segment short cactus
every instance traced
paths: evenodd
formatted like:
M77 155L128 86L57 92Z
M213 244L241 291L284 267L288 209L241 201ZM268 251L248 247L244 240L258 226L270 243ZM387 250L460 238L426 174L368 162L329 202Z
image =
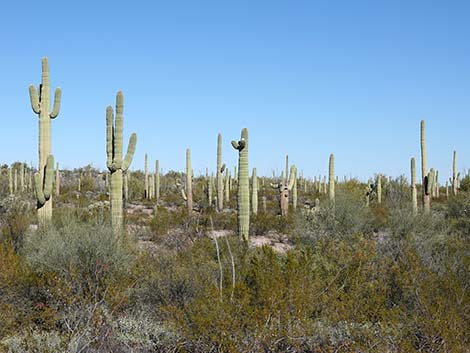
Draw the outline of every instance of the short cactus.
M116 115L114 119L113 107L108 106L106 110L107 166L110 172L110 186L111 220L113 228L117 236L122 231L123 221L123 173L127 171L132 161L134 154L137 140L137 136L134 132L130 138L126 155L123 160L123 116L124 100L122 92L118 91L116 98Z
M238 167L238 189L237 202L238 224L238 234L241 239L248 242L249 234L250 215L249 184L248 145L249 147L248 138L248 129L244 128L241 133L241 139L238 141L232 141L232 146L239 152Z
M186 151L186 186L185 184L186 190L182 189L182 194L183 198L186 202L187 210L190 215L193 209L192 180L191 156L191 152L189 148Z
M51 151L51 135L50 130L51 124L51 120L57 117L60 111L61 93L60 87L55 90L53 110L50 111L51 105L49 71L48 59L45 56L42 60L42 79L38 89L33 85L29 85L29 92L31 105L33 112L39 116L39 157L38 170L40 181L39 185L46 185L45 174L48 167L53 169L53 165L49 167L47 165ZM48 195L44 199L44 204L42 199L37 202L38 219L40 224L43 225L49 221L52 217L52 196ZM42 197L41 191L35 193Z
M452 193L455 197L457 195L458 191L458 183L457 170L457 166L456 168L457 163L456 158L457 158L456 151L454 151L453 154L453 167L452 186Z
M377 177L377 203L380 204L382 203L382 189L381 176L380 173Z

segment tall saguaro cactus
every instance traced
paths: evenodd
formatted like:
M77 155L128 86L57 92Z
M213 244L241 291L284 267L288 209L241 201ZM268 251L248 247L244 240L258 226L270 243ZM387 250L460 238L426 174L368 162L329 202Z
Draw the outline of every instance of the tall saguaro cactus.
M281 181L276 184L271 184L271 188L272 187L279 190L280 196L280 202L281 214L284 218L288 215L289 207L289 193L293 188L295 184L296 174L296 166L292 165L290 172L289 178L285 179L281 177Z
M427 169L427 161L426 138L426 132L425 121L421 120L420 126L420 130L421 136L420 135L421 145L421 164L422 180L421 178L422 184L422 193L423 205L426 209L427 205L430 205L430 196L426 194L424 185L425 181L425 177L426 178L428 174Z
M329 182L328 186L329 196L329 200L334 203L335 199L335 179L334 160L334 155L330 153L329 164Z
M188 213L189 214L191 214L193 208L192 181L191 155L191 152L189 148L186 151L186 183L185 188L186 186L186 192L183 188L182 191L181 189L183 198L186 202Z
M249 187L248 144L248 128L243 128L241 134L241 138L238 142L233 140L231 143L234 149L238 150L239 154L238 165L238 189L237 202L238 224L238 236L245 241L248 241L249 235L250 206L249 193Z
M224 198L223 192L224 186L224 175L223 175L225 168L225 164L222 164L222 136L219 132L218 136L217 147L217 169L216 173L217 191L217 209L219 212L223 210Z
M257 172L256 168L253 168L252 175L252 211L255 216L258 212L258 181Z
M412 209L413 215L417 215L418 211L417 193L416 180L416 167L415 158L411 158L411 183L412 203Z
M137 140L137 136L134 132L130 137L127 152L123 160L123 116L124 100L122 92L118 91L116 98L116 115L114 119L113 107L108 106L106 110L106 127L107 149L107 166L110 172L110 193L111 215L112 226L117 236L121 232L123 224L123 172L127 171L132 161L134 154Z
M160 175L159 164L159 160L156 160L155 165L155 195L156 203L158 204L160 197Z
M148 164L148 156L146 152L145 156L144 167L144 198L146 199L150 199L149 186Z
M454 196L456 196L458 192L458 181L457 170L457 166L456 168L457 163L456 158L457 160L456 151L454 151L453 154L453 166L452 185L452 192Z
M61 89L56 87L54 98L54 104L51 112L51 104L49 70L48 60L45 56L42 60L42 77L41 82L38 88L33 85L29 85L29 92L31 105L33 112L39 116L39 151L38 176L40 183L35 185L46 185L45 175L48 168L53 170L54 166L47 167L48 160L54 160L49 158L51 154L51 120L57 117L60 111L61 93ZM49 196L37 201L38 219L40 224L43 225L51 219L52 215L52 196L43 189L36 192L36 196Z
M382 203L382 191L381 176L379 173L377 176L377 203L380 204Z

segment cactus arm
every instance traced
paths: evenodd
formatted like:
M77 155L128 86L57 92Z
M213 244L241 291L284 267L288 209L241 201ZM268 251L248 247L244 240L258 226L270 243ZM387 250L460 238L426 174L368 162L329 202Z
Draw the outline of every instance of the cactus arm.
M271 188L275 189L279 189L280 187L280 183L270 183Z
M56 88L54 98L54 103L53 110L50 114L50 118L53 119L54 119L59 115L61 102L61 90L60 88Z
M40 112L40 106L38 92L35 86L34 85L30 85L29 87L29 91L31 106L34 113L39 114Z
M44 176L44 191L43 193L46 200L48 200L50 197L52 193L53 186L54 172L54 159L53 155L49 155L47 159Z
M136 133L133 133L130 138L126 155L122 165L122 169L123 171L127 171L129 167L132 162L136 147L137 137Z
M182 197L184 201L187 201L187 196L185 191L182 187L181 191Z
M224 163L221 168L220 173L223 173L225 170L226 166Z
M116 96L116 110L115 117L114 140L114 163L116 168L119 169L122 167L122 161L123 129L123 109L124 101L123 94L120 90Z
M288 186L288 190L291 191L294 185L296 179L296 175L297 169L295 165L293 165L290 170L289 182Z
M232 140L231 143L233 148L237 150L239 150L239 143L234 140Z
M43 191L43 188L41 175L37 172L34 174L35 188L35 192L37 200L38 205L43 205L47 202L46 201Z
M114 118L113 115L113 110L111 106L108 106L106 110L106 139L107 143L106 145L107 161L107 165L108 169L112 172L116 170L115 169L113 165L113 152L114 148L113 143L114 128L113 123Z

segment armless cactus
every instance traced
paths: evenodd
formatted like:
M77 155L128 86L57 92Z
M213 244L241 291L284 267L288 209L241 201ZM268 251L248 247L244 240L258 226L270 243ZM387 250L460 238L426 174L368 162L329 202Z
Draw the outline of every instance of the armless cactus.
M53 171L54 166L47 167L48 160L51 154L51 134L50 132L51 120L57 117L60 111L61 93L60 87L55 90L53 110L50 112L51 104L50 89L49 68L47 56L42 59L42 79L38 89L33 85L29 85L29 90L30 100L33 112L39 116L39 152L38 175L35 179L39 178L39 185L46 185L45 175L48 168ZM38 218L39 224L43 225L49 221L52 217L52 196L43 189L35 194L39 196L49 196L37 201Z
M454 151L453 154L453 167L452 186L452 192L454 196L456 196L458 192L458 183L457 170L456 163L457 165L456 158L456 151Z
M13 180L12 171L12 167L9 167L8 170L9 186L9 194L12 195L13 195L14 192L13 187Z
M427 161L426 138L426 134L425 121L421 120L420 128L421 136L420 135L421 141L421 164L422 180L421 178L422 184L422 197L423 205L425 209L430 207L430 198L429 194L426 194L424 185L425 183L425 178L426 178L428 174L427 169Z
M148 165L148 156L146 152L144 159L144 198L146 199L150 199L149 188L149 184Z
M192 181L191 155L191 152L189 148L186 151L186 183L185 188L186 186L186 192L184 188L181 190L183 198L186 202L188 213L189 214L191 214L193 208Z
M230 201L230 177L228 168L226 168L225 173L225 201L228 205Z
M435 179L435 171L432 167L430 171L427 175L426 175L423 182L424 206L424 210L427 214L428 213L430 212L431 200L431 194L434 187Z
M411 158L411 179L412 205L412 209L413 215L417 215L418 211L417 195L416 178L416 167L415 158Z
M256 168L253 168L252 175L252 211L255 216L258 212L258 181L257 172Z
M298 202L298 188L297 186L298 182L296 170L295 168L294 183L292 190L292 198L293 210L296 211Z
M335 179L334 160L334 156L335 155L331 154L329 160L329 182L328 186L329 194L329 198L330 202L334 203L335 201Z
M238 224L238 236L245 241L248 241L249 235L250 206L249 193L248 145L248 129L244 128L241 133L241 138L238 142L234 141L231 142L232 146L239 152L238 167L238 189L237 202Z
M289 193L292 189L294 187L296 175L296 166L294 165L291 167L289 179L285 179L281 178L281 181L277 184L271 184L271 188L272 187L279 190L280 196L280 202L281 214L284 218L288 215L289 205Z
M160 197L160 175L159 164L159 160L156 160L155 165L155 195L156 203L158 204Z
M382 203L382 191L381 176L379 173L377 176L377 203L380 204Z
M218 136L217 147L217 169L216 173L217 191L217 209L219 212L223 210L224 197L223 196L224 182L223 175L225 168L225 164L222 164L222 136L219 132Z
M108 106L106 110L107 163L107 166L110 172L110 190L111 220L113 228L117 236L122 231L123 221L123 172L127 171L132 161L134 154L137 140L137 136L134 132L130 138L126 155L123 160L123 116L124 100L122 92L118 91L116 98L116 114L115 119L112 107Z

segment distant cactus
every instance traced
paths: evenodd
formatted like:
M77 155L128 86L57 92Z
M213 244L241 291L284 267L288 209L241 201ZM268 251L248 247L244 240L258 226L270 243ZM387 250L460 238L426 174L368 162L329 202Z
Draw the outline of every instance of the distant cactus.
M382 203L382 186L381 181L381 177L380 173L377 177L377 203L380 204Z
M225 169L225 164L222 164L222 136L219 132L218 136L217 147L217 169L216 173L217 193L217 209L219 212L223 210L224 198L223 192L224 186L223 174Z
M9 167L8 170L9 186L9 194L12 195L13 195L14 192L13 187L13 180L12 171L12 167Z
M59 196L60 194L60 178L59 163L56 163L55 187L55 192L56 196Z
M248 129L244 128L241 133L241 139L237 142L232 140L232 146L239 152L238 167L238 190L237 201L238 223L238 236L245 241L248 241L249 235L250 206L249 193L249 172L248 149L249 145L248 136Z
M118 91L116 98L116 114L115 119L112 107L108 106L106 112L107 162L107 166L110 172L110 186L111 220L113 228L117 236L122 231L123 221L123 172L127 171L132 161L134 154L137 140L137 136L134 132L130 138L126 155L123 160L123 116L124 100L122 92Z
M416 180L416 167L415 158L411 158L411 181L412 201L412 209L413 215L417 215L418 211L417 193Z
M226 168L225 173L225 189L224 187L225 195L225 203L228 205L230 201L230 177L228 168Z
M262 204L263 212L266 213L267 211L267 200L266 196L263 195L262 198Z
M160 199L160 175L159 160L156 160L155 165L155 196L157 205Z
M25 191L25 174L24 165L22 162L19 166L20 170L19 169L20 175L19 174L20 183L20 191L23 192Z
M331 154L329 160L329 185L328 183L329 198L330 202L334 203L335 201L335 177L334 156L335 155Z
M191 214L193 207L192 183L192 178L191 157L191 152L189 148L186 151L186 183L185 188L187 189L182 189L182 194L183 198L186 202L187 210L188 210L188 214Z
M208 176L207 181L207 190L208 202L209 206L212 206L213 195L212 194L213 178L212 174L211 176Z
M291 167L289 179L285 179L281 177L280 183L272 183L271 186L273 188L278 189L280 196L280 203L281 215L284 217L288 216L289 206L289 194L294 186L296 177L296 166L294 165Z
M294 174L295 172L294 179L294 184L292 190L292 200L293 210L296 211L298 203L298 189L297 185L298 181L297 176L297 169L295 167Z
M434 187L435 177L435 171L432 167L430 171L427 176L425 176L423 184L424 204L424 210L427 214L428 213L430 212L431 200L431 194Z
M452 186L452 192L454 196L456 196L458 192L458 184L457 169L456 164L457 166L456 157L457 159L456 152L455 150L453 153L453 167Z
M252 211L255 216L258 212L258 181L257 172L256 168L253 168L252 177Z
M18 191L18 175L16 165L13 171L13 185L14 193L16 194Z
M46 56L42 60L42 76L41 83L37 89L34 85L29 85L29 92L31 105L33 112L39 116L39 155L38 172L39 176L35 176L35 179L41 179L35 185L46 185L45 174L48 168L53 170L53 165L49 167L47 165L48 159L50 162L51 150L51 137L50 128L51 120L57 117L60 111L61 93L60 87L55 90L53 110L50 111L51 104L49 70L48 60ZM52 217L52 196L49 194L44 194L45 189L36 193L39 197L47 196L37 202L38 220L40 225L46 224Z
M370 203L370 200L373 193L374 187L374 186L371 179L369 179L366 186L366 207L369 207Z
M430 206L430 198L429 194L426 194L424 184L425 186L425 179L426 179L428 175L427 168L427 161L426 138L426 132L425 121L421 119L420 129L421 135L420 133L421 145L421 158L422 186L423 184L422 191L422 196L423 204L424 208L429 210Z
M150 199L149 188L149 184L148 165L148 156L146 152L144 159L144 198L146 199Z

